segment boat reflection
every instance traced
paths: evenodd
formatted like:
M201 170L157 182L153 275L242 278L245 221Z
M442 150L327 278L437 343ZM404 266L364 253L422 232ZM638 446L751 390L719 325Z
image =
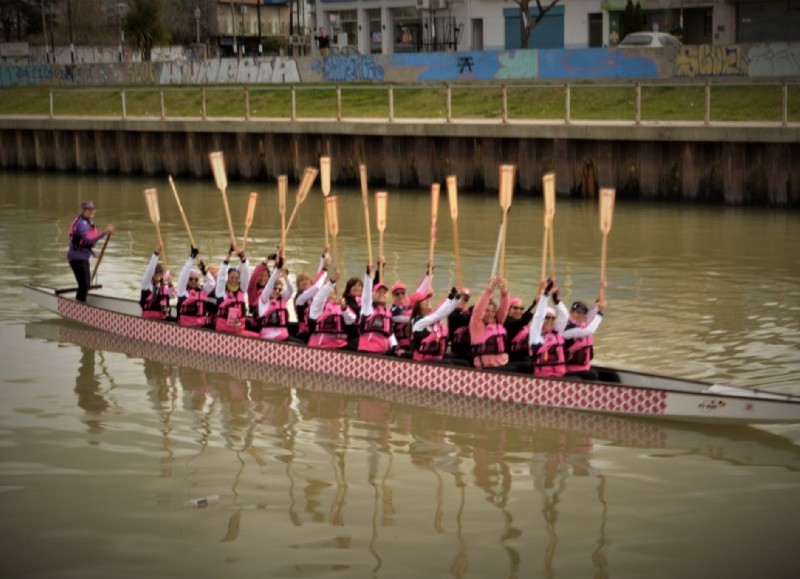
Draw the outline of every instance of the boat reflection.
M25 337L79 345L81 356L75 390L90 428L99 428L111 402L99 379L94 360L109 351L143 360L151 407L157 411L163 442L162 476L171 476L173 435L172 417L179 411L195 420L196 450L186 465L190 468L220 436L225 449L235 454L237 467L232 474L232 509L222 541L240 541L243 517L248 510L268 509L268 504L255 499L252 487L239 491L249 465L260 473L276 462L282 463L285 479L270 484L286 486L283 508L291 525L326 524L336 528L360 524L354 503L369 501L371 510L369 552L374 561L372 575L383 567L388 539L380 536L402 519L396 497L411 471L419 471L414 480L429 480L428 499L414 506L428 522L427 532L455 537L448 570L456 578L473 571L479 552L463 530L470 511L470 497L481 496L499 516L497 546L505 552L509 576L520 576L535 559L543 577L556 577L554 562L560 547L558 525L566 494L572 482L590 483L596 495L596 528L592 551L584 553L597 578L610 576L606 552L606 476L594 461L598 445L643 449L659 455L692 454L735 465L780 467L800 472L800 449L789 439L753 427L701 425L579 412L557 408L527 407L378 385L358 380L332 379L310 372L278 369L149 344L58 320L27 324ZM527 553L531 536L531 512L519 521L520 506L511 506L526 481L530 481L524 492L538 496L542 539L536 553ZM308 470L309 444L329 456L329 476ZM334 549L354 549L349 533L342 532L333 539ZM372 491L364 497L364 484ZM267 428L272 438L263 440Z

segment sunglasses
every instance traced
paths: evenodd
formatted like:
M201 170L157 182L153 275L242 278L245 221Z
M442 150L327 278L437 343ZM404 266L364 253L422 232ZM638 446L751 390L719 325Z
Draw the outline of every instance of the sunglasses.
M393 291L393 295L405 295L406 293L407 292L403 290Z
M547 320L555 320L555 316L546 315L544 319Z
M510 309L517 310L521 310L525 308L522 306L511 306Z
M189 277L188 280L191 281L198 281L201 279L198 277Z

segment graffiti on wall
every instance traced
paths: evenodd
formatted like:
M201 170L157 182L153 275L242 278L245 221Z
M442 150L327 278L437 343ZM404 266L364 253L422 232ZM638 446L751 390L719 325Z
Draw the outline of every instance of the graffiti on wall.
M748 76L748 62L745 57L741 46L685 45L680 47L675 60L674 77L715 77Z
M385 80L385 70L372 55L349 55L343 56L336 55L313 61L312 70L322 76L325 81L334 82L379 81Z
M749 61L748 76L755 77L795 77L800 76L800 44L778 43L772 43L749 47L747 54L747 60Z
M657 58L642 53L622 50L611 50L603 48L585 49L539 50L538 77L545 79L561 79L578 78L582 79L599 78L659 78L659 62Z
M163 85L176 84L219 84L234 83L239 84L262 83L280 84L285 83L297 83L301 81L296 61L292 58L278 57L255 59L227 59L200 61L179 61L161 64L159 83Z

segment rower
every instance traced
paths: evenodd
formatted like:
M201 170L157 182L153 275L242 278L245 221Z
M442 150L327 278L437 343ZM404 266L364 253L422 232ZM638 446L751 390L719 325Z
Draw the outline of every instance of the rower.
M604 297L600 296L590 311L584 301L576 301L572 304L569 315L569 319L563 332L566 369L566 376L572 376L592 380L598 380L598 372L590 367L594 355L593 344L593 336L601 324L607 303Z
M344 300L337 300L335 285L339 276L338 272L334 271L313 298L309 308L309 328L310 334L308 343L310 347L333 349L344 349L348 347L347 327L356 326L357 317L348 306L344 305Z
M209 318L209 312L208 303L209 293L213 291L213 286L204 287L203 280L203 273L200 268L195 266L195 261L199 252L197 248L192 245L190 253L179 275L176 292L178 297L177 309L179 326L202 327L207 325Z
M219 270L219 275L216 282L215 294L217 301L217 310L215 322L215 328L219 331L239 334L258 338L258 334L245 328L246 306L246 298L242 286L247 287L250 276L249 266L244 252L231 245L227 257L222 263ZM239 268L230 265L230 259L235 252L240 260Z
M396 338L392 331L391 314L386 305L388 290L386 284L379 280L373 289L373 280L371 276L371 266L367 265L366 271L363 283L363 290L359 321L359 328L358 351L380 354L391 354L400 355L403 351L398 351Z
M158 263L161 246L160 241L153 253L142 278L140 299L139 303L142 308L142 316L149 319L164 320L169 318L169 301L177 296L170 273L165 274L162 265Z

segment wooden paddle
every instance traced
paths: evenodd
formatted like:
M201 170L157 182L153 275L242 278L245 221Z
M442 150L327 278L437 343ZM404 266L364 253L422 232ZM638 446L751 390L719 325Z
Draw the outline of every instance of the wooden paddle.
M364 214L368 259L368 264L371 268L373 265L373 258L371 242L371 233L369 213L368 186L366 165L360 163L359 168L361 188L362 202ZM379 259L383 256L381 248Z
M299 184L294 207L286 227L285 233L288 234L288 233L299 208L306 198L319 172L317 169L310 167L306 167L302 178Z
M554 277L555 266L554 263L554 245L552 235L552 228L555 211L555 175L552 171L542 177L544 205L544 234L542 250L542 262L541 279L543 280L547 278L546 267L548 252L548 247L550 252L550 275Z
M281 241L280 245L282 250L285 246L286 240L286 201L288 185L288 179L287 175L280 175L278 178L278 207L281 220Z
M235 247L235 238L226 191L228 182L225 167L223 153L220 151L209 153L209 160L216 184L222 195L223 203L229 231L231 247Z
M430 239L428 276L432 278L433 272L434 251L436 238L439 200L440 196L440 185L434 182L431 186L431 226Z
M388 192L377 192L375 195L376 221L376 226L379 232L379 258L384 258L384 234L387 222L387 214ZM381 261L380 268L380 279L383 280L383 264Z
M109 232L106 236L103 245L99 254L92 273L90 284L93 283L96 277L99 266L102 260L111 236L113 232Z
M175 184L171 175L169 175L168 179L176 201L178 207L192 247L196 247L190 227L179 197Z
M339 227L338 212L338 199L336 195L324 198L326 220L328 232L332 240L333 244L332 248L333 252L332 258L337 270L341 269L338 264L338 254L337 239Z
M498 242L499 252L499 270L496 265L493 269L492 277L498 273L501 277L505 277L505 253L507 222L507 214L512 202L515 171L515 165L500 165L499 195L499 202L502 212L502 218L499 238Z
M160 214L158 202L157 189L153 188L145 189L144 191L145 200L150 218L156 229L158 243L161 248L161 255L165 270L168 270L168 264L166 252L166 248L164 247L160 230Z
M327 220L327 213L325 201L324 201L330 193L330 181L331 159L327 156L320 157L320 168L321 188L323 195L323 199L324 231L325 244L328 245L329 241L329 230Z
M456 176L448 176L446 181L447 185L450 213L453 226L455 260L457 287L460 291L463 287L461 272L459 243L458 224L457 186L457 180Z
M600 284L600 295L601 299L605 299L607 243L607 238L612 226L613 214L615 202L615 188L601 188L599 193L600 211L600 230L602 234L601 259Z
M248 203L245 221L245 226L241 251L244 252L246 247L248 234L252 224L258 195L258 192L251 192L248 199Z

